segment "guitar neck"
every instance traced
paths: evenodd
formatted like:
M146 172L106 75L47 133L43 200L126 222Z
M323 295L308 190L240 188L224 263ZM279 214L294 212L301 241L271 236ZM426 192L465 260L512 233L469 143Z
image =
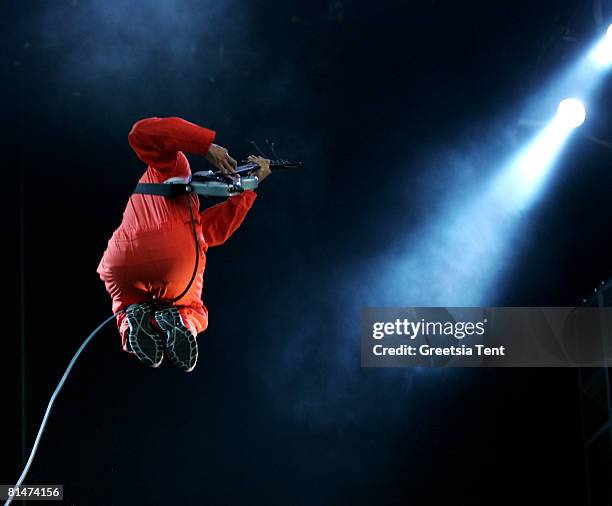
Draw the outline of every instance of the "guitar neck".
M270 170L281 170L293 168L297 168L302 166L302 162L292 162L285 160L270 160ZM242 161L243 165L237 167L236 173L240 174L258 169L258 165L252 162L246 161Z

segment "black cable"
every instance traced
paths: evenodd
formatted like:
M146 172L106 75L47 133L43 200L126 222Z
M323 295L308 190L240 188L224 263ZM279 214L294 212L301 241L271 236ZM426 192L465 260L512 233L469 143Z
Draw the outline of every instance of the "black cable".
M21 486L29 470L39 445L43 433L50 413L53 405L71 370L83 350L91 340L107 323L116 318L117 314L113 314L100 324L96 328L85 340L81 345L70 362L50 399L44 416L27 462L16 484L13 488L17 488ZM3 506L7 506L13 501L14 497L9 497Z

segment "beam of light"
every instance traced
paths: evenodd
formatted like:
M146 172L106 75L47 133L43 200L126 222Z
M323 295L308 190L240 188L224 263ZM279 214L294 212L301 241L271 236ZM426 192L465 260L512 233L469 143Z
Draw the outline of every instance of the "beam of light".
M533 101L546 113L536 116L538 130L518 152L499 155L499 151L509 150L508 143L500 142L497 148L490 149L492 142L483 142L475 153L458 153L449 150L436 158L436 167L444 166L447 170L422 171L422 186L396 184L389 205L394 212L387 214L404 237L390 240L384 251L377 256L362 254L353 256L341 265L335 265L327 283L316 284L317 297L334 302L330 310L333 335L343 336L327 346L335 346L328 382L332 386L326 399L319 392L295 409L299 416L320 421L329 418L330 406L347 406L346 395L340 399L333 393L344 387L347 392L355 384L347 381L359 355L360 311L365 307L417 307L421 306L474 307L495 305L499 301L500 287L507 275L517 273L514 264L528 237L529 208L545 190L564 147L572 134L574 121L567 122L564 113L553 115L561 98L578 96L586 100L603 75L588 58L582 58L550 83ZM314 333L321 331L311 323L322 319L319 312L312 310L290 318L296 328L290 341L289 357L301 356L313 341ZM410 389L417 373L426 374L428 378L461 374L459 369L437 369L377 370L377 389L382 375L403 375ZM420 222L415 224L406 202L412 201L418 193L429 210ZM342 409L343 416L358 417L364 415L356 410ZM288 362L287 371L300 370L292 357ZM362 238L367 252L367 232ZM365 388L358 374L360 389ZM440 181L444 181L445 190L441 190Z
M476 180L471 184L456 185L448 195L435 197L444 201L441 211L412 235L410 241L392 246L383 257L358 268L369 273L368 280L362 287L355 284L346 291L355 294L362 306L486 306L496 294L495 282L512 261L512 253L521 246L525 212L544 190L554 167L573 129L555 115L528 144L485 180ZM458 170L474 170L469 162L464 166L457 166Z
M562 149L572 132L577 121L576 115L557 114L515 158L495 177L488 191L486 201L499 208L511 211L525 211L543 191L556 161Z
M381 261L382 267L372 272L367 287L353 289L362 299L362 305L449 306L477 306L490 304L500 292L499 283L503 273L512 272L512 265L527 233L527 212L544 193L552 176L555 165L574 129L582 124L586 116L585 105L575 97L558 102L564 96L579 97L587 101L604 77L605 64L612 56L612 29L608 28L607 34L586 50L582 57L553 80L533 100L530 107L541 117L544 110L549 117L557 104L557 114L544 123L532 140L484 181L475 181L471 188L453 188L446 197L447 203L442 209L405 243L393 245ZM456 166L457 171L474 172L474 166Z
M341 302L333 312L334 335L347 336L337 342L333 372L342 371L337 381L345 380L358 355L359 313L365 307L417 307L421 306L474 307L495 305L499 299L501 283L506 275L517 273L514 264L528 237L529 208L543 193L554 172L554 167L582 114L574 101L567 102L552 116L561 98L578 96L587 100L602 78L601 68L589 58L583 57L550 82L533 101L544 114L536 115L538 131L518 152L502 157L502 163L491 172L487 167L492 158L500 160L499 153L493 155L485 143L473 156L452 154L444 163L450 170L434 171L432 178L445 181L446 191L440 191L440 184L427 184L427 172L423 171L425 181L420 189L407 184L402 195L400 183L390 206L400 203L394 214L396 227L404 232L404 238L390 241L384 252L377 256L360 255L341 266L335 266L324 299ZM413 199L416 193L427 195L427 206L431 209L421 223L415 225L401 202ZM424 372L429 376L458 374L457 370L445 369L412 370L402 371L411 382L416 372ZM312 340L306 330L295 333L301 338L290 340L299 356ZM321 402L319 394L310 404L300 408L300 412L326 413L324 409L311 408ZM311 329L310 322L321 316L304 314L298 328Z
M475 306L486 305L489 298L495 295L494 290L495 281L512 259L513 246L519 245L522 239L520 234L524 218L524 212L543 191L559 156L573 129L555 116L544 129L535 136L530 143L506 164L495 176L484 183L476 183L473 188L462 188L463 195L450 199L446 211L423 232L420 241L405 251L403 260L397 259L392 279L386 278L385 283L392 293L403 294L401 304L445 306Z
M612 66L612 23L608 28L606 33L599 42L595 45L590 54L590 60L595 63L596 66L600 68L607 68Z

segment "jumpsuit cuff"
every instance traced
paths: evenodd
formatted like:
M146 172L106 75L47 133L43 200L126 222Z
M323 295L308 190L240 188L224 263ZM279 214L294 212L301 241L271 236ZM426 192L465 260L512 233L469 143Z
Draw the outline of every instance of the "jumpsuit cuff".
M214 142L216 137L216 131L202 128L201 137L202 146L201 151L195 154L202 156L207 154L210 148Z

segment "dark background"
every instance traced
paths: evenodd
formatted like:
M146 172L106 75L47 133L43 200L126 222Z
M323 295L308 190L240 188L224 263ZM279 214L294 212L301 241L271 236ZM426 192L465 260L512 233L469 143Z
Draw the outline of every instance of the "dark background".
M553 75L588 46L597 34L589 2L564 1L464 2L257 1L75 2L6 2L1 20L4 97L5 258L7 301L5 307L0 483L13 483L20 474L24 440L29 452L50 394L79 343L110 313L110 301L96 273L97 264L143 166L127 145L127 133L137 118L177 115L217 131L217 141L238 158L251 154L250 140L274 139L282 156L304 160L304 170L270 176L241 230L223 247L209 251L204 300L210 311L210 327L201 337L197 370L187 375L167 365L151 371L120 350L119 336L109 325L82 355L56 404L27 481L33 484L64 484L67 504L285 504L586 504L586 484L576 370L367 370L359 367L359 312L364 302L427 306L428 302L368 285L387 249L411 240L457 181L477 179L495 169L495 161L516 149L534 132L516 126L525 103ZM481 305L576 305L612 272L610 229L611 152L585 137L610 138L610 80L597 91L597 109L566 149L544 198L527 214L521 247L515 247L493 296ZM25 335L25 419L21 408L20 335ZM205 161L191 156L192 167L205 167ZM429 272L417 273L426 285Z

